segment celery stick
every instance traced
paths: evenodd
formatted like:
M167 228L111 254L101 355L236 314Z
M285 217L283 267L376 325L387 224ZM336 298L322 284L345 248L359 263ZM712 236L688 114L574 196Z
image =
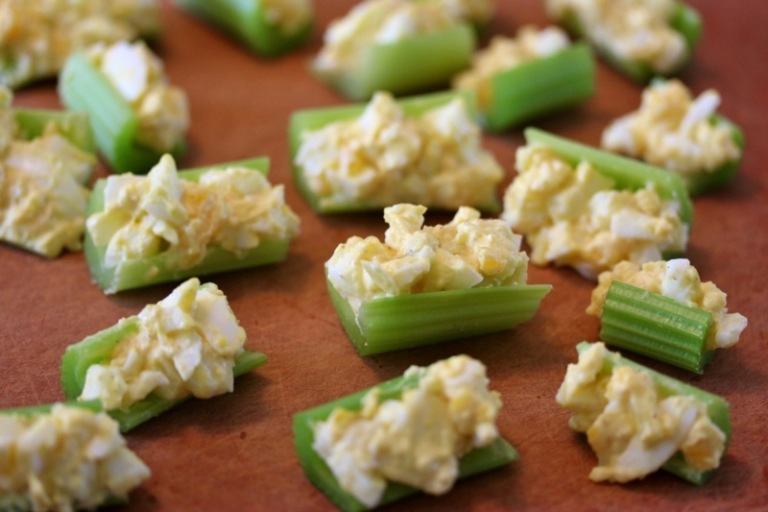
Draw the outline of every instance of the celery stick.
M77 147L89 153L95 152L95 144L93 132L91 128L88 114L84 112L61 111L42 109L13 108L13 112L17 126L17 134L21 139L31 140L42 135L49 124L54 125L59 133Z
M50 413L55 404L43 404L39 405L25 406L6 409L0 409L0 415L36 416ZM74 401L62 402L63 405L85 409L95 412L99 412L103 411L100 401L96 400L91 400L87 401Z
M728 128L737 147L741 150L742 156L735 160L723 164L718 168L712 172L700 172L693 174L689 174L681 175L691 195L695 196L722 188L732 180L739 169L743 156L743 152L745 145L745 140L743 131L739 126L723 116L716 115L709 121L715 125L721 125Z

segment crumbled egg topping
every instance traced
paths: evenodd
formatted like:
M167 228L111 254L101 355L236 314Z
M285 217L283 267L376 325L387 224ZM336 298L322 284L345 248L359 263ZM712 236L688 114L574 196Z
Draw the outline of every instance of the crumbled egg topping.
M742 152L733 139L732 131L728 126L710 122L720 102L720 95L713 89L706 90L694 99L689 89L682 82L673 79L649 86L643 92L641 105L638 111L622 116L609 125L603 133L601 144L603 148L640 158L651 164L679 173L683 176L703 172L714 172L724 164L739 159Z
M453 80L453 87L458 89L475 91L478 106L482 109L487 109L492 101L492 79L494 75L511 69L525 62L548 56L563 50L570 46L570 42L565 32L557 27L548 27L540 30L533 26L524 26L519 31L516 37L494 36L487 48L476 53L473 59L472 68L460 74Z
M689 51L684 37L669 25L676 6L676 0L547 0L547 10L551 17L561 20L570 17L574 17L592 43L623 61L634 61L648 65L654 72L664 74L671 73L687 59Z
M166 298L155 304L147 305L137 316L120 322L136 322L136 328L116 345L108 363L91 365L88 369L80 400L99 399L106 410L124 409L154 393L166 400L178 400L191 395L198 398L208 398L233 391L233 368L236 357L243 352L246 335L220 289L213 283L200 284L199 278L191 278L180 285Z
M502 219L514 230L525 235L531 248L531 260L538 265L553 263L572 267L588 279L596 279L597 274L624 260L639 262L662 260L662 253L685 251L688 237L688 226L680 220L678 202L663 200L651 186L635 191L613 190L614 183L583 160L574 168L548 148L537 145L519 147L516 156L518 175L505 192Z
M77 509L94 509L112 498L126 498L128 492L150 476L149 468L127 447L116 422L105 413L97 413L78 407L55 404L49 414L26 415L0 415L0 509L9 506L7 510L70 511Z
M481 219L478 210L463 206L447 225L423 226L426 207L407 204L400 204L384 209L384 219L389 225L383 243L375 237L352 237L338 246L326 264L326 273L330 282L356 312L363 301L381 297L415 293L500 285L526 284L528 256L520 249L521 237L513 233L499 219Z
M155 31L159 25L159 3L154 0L0 0L0 82L10 87L17 87L33 80L55 76L61 69L67 57L75 50L85 48L97 42L110 43L122 40L132 40Z
M86 225L96 247L106 246L104 262L106 267L116 267L124 262L164 254L173 268L188 268L202 261L212 244L238 255L255 248L263 241L284 240L295 235L299 228L299 218L285 203L283 186L272 186L262 173L241 167L231 167L211 170L203 174L197 183L179 178L173 157L165 154L147 176L125 174L108 176L104 192L104 208L87 219Z
M619 356L607 351L603 343L596 343L579 356L578 364L569 364L565 378L556 395L557 403L572 412L569 424L573 430L586 433L588 441L598 457L598 465L589 473L592 481L610 481L622 483L642 478L658 469L679 451L690 466L702 471L712 470L718 466L725 448L725 435L709 417L706 405L694 397L680 395L666 396L657 388L648 372L636 370L626 366L615 366L612 372L605 371L607 358Z
M177 87L170 85L163 69L163 62L142 42L119 41L110 45L98 44L88 48L88 55L94 66L98 68L136 112L138 119L138 126L135 142L159 151L171 151L183 137L190 124L188 102L184 91Z
M270 23L278 26L283 33L288 34L294 33L304 28L311 20L313 13L313 6L311 0L261 0L261 6L264 11L265 19Z
M381 401L375 387L364 396L361 410L353 411L340 408L333 411L327 419L314 425L314 450L325 460L342 488L370 508L378 504L389 481L402 483L436 495L448 493L458 476L458 459L470 450L488 445L499 436L495 421L502 403L498 393L489 390L485 367L482 363L462 354L426 367L412 367L404 373L406 378L419 378L418 385L403 392L400 398Z
M610 284L615 280L629 284L657 294L672 298L686 306L699 308L712 313L713 323L709 331L706 344L707 349L728 348L737 342L741 333L747 327L747 320L741 313L727 313L726 294L710 281L702 282L696 269L687 259L675 259L667 261L657 261L640 264L629 262L620 262L612 270L601 273L598 278L598 286L593 290L591 303L587 309L587 313L600 316Z
M58 256L64 249L73 250L81 249L89 191L84 184L96 165L96 155L80 150L57 131L54 125L50 124L41 136L31 140L16 139L16 126L13 113L10 107L11 95L7 89L0 87L0 239L50 258Z
M463 100L458 98L416 117L408 116L389 93L376 93L358 118L333 123L318 130L303 133L301 145L295 157L295 164L301 167L308 186L323 205L346 204L353 202L382 206L406 202L424 204L433 207L454 210L463 205L486 205L495 203L496 186L503 178L503 171L493 155L483 149L480 127L469 113Z
M440 4L445 11L451 14L454 18L468 21L475 24L483 24L489 22L495 13L497 0L431 0Z

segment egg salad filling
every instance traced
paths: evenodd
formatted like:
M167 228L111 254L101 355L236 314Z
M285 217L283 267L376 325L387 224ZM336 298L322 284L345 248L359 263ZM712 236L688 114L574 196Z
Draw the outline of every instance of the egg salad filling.
M491 102L493 76L501 72L509 70L522 63L554 54L569 47L571 43L564 31L557 27L548 27L540 30L533 26L522 26L515 38L504 36L494 36L487 48L479 52L474 56L471 68L455 77L453 87L457 89L474 91L478 105L481 110L487 109Z
M162 152L171 151L183 137L189 126L190 120L188 103L186 95L181 89L170 84L164 72L162 61L141 41L132 43L125 41L119 41L111 45L101 44L94 45L88 48L88 56L93 65L99 69L124 99L134 110L138 118L138 128L136 132L136 143Z
M547 0L546 5L549 15L556 19L574 18L592 43L608 52L616 58L623 61L633 61L647 64L655 73L668 74L678 68L688 57L689 51L684 37L670 26L669 22L676 7L676 0Z
M598 465L590 472L590 479L596 482L607 481L623 483L642 478L658 469L679 451L691 467L704 471L718 467L725 448L726 436L708 415L706 405L694 397L679 395L665 396L658 390L649 374L626 366L615 366L612 372L605 372L605 359L611 356L603 343L596 343L579 356L578 363L569 365L563 382L556 395L557 403L572 412L569 424L572 429L586 433L588 441L598 458Z
M301 167L308 186L322 204L360 202L383 206L407 202L427 205L431 207L454 210L464 205L486 205L495 203L496 187L503 177L503 171L491 153L483 149L480 127L468 111L463 100L458 98L415 117L407 115L390 94L377 92L358 118L329 124L318 130L303 133L301 144L295 156L295 164Z
M299 218L285 203L283 186L272 186L263 174L246 168L232 167L212 170L202 174L198 182L180 179L172 156L164 155L155 167L145 176L126 174L108 176L104 192L104 209L88 217L86 225L96 247L106 247L104 262L105 267L118 267L122 262L143 259L162 254L167 256L171 268L189 268L203 260L209 247L215 245L237 255L257 247L264 240L281 240L295 235L299 228Z
M464 20L474 24L481 25L489 22L495 13L497 0L431 0L441 5L444 10L452 15L454 18Z
M538 265L554 264L572 267L588 279L595 279L600 272L608 270L621 261L643 262L661 260L663 254L684 252L688 238L688 226L680 219L678 202L662 199L651 186L634 191L613 189L613 181L600 173L586 161L580 162L575 169L550 149L540 145L529 145L519 148L516 154L517 176L505 191L502 218L514 231L524 234L531 248L531 261Z
M95 155L81 150L61 135L53 125L49 125L41 136L31 140L17 139L17 128L11 107L11 94L7 89L0 87L0 239L49 258L55 258L64 250L81 250L89 191L84 184L97 164Z
M723 165L741 157L741 150L734 141L731 129L727 125L711 123L720 102L720 95L711 88L694 98L688 88L678 80L668 80L660 84L654 84L643 90L641 106L638 110L616 119L603 132L601 144L605 149L640 158L647 162L684 175L702 172L714 172Z
M335 409L327 419L314 424L314 449L326 462L342 488L368 507L378 505L388 482L399 482L436 495L443 494L450 490L458 476L458 459L474 448L486 446L499 437L495 422L502 402L497 392L489 390L485 367L482 363L462 354L424 367L410 367L404 377L419 377L418 386L404 391L399 399L380 400L376 387L365 395L361 411Z
M712 281L702 282L696 269L687 259L674 259L667 261L657 261L640 264L629 262L620 262L612 270L601 273L598 278L598 285L592 293L592 300L586 312L593 315L600 316L610 284L615 280L636 286L648 291L672 298L688 306L698 308L712 313L713 323L708 333L706 345L707 350L732 347L739 339L740 334L747 327L747 319L741 313L727 313L726 296Z
M178 400L189 396L208 398L232 391L234 383L233 368L236 357L243 352L246 334L231 309L225 296L214 283L203 284L196 278L191 278L180 285L166 298L155 304L147 305L136 317L137 328L116 345L108 362L88 367L80 400L99 399L106 410L125 409L153 393L166 400Z
M79 509L93 509L114 498L125 498L129 492L150 476L149 468L132 452L128 449L115 421L105 413L97 413L78 407L55 404L50 413L34 415L0 415L0 506L3 510L68 511Z
M311 0L261 0L262 7L266 21L271 24L278 26L284 34L291 34L303 29L312 18L313 14Z
M159 6L157 0L53 0L39 1L17 0L0 0L0 83L15 88L34 80L55 76L61 69L67 57L75 50L85 48L97 42L110 43L122 40L131 40L156 32L160 23Z
M528 256L520 249L521 237L513 233L499 219L481 219L478 211L468 207L461 207L450 222L443 225L423 226L426 208L420 205L400 204L384 209L384 218L388 225L383 243L375 237L352 237L338 246L326 264L326 273L330 282L357 313L363 301L382 297L416 293L499 285L526 284Z

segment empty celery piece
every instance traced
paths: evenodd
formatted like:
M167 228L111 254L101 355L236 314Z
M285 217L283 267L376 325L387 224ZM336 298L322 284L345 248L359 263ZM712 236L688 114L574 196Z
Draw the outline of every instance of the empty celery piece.
M702 402L706 407L709 416L712 421L725 435L726 450L732 434L729 406L728 402L720 396L707 392L697 387L687 384L632 361L616 353L608 352L616 357L605 357L603 371L610 373L617 366L627 366L637 371L646 372L651 378L656 386L659 397L664 398L677 395L690 396ZM663 465L663 469L692 483L699 485L706 483L714 474L716 470L703 471L693 468L685 462L682 454L677 453ZM577 351L581 354L590 348L592 344L585 341L577 345Z
M313 426L316 422L326 420L334 409L341 408L354 411L361 410L362 400L370 388L298 413L293 416L294 443L301 465L310 481L343 511L354 512L369 509L341 487L326 463L313 448L314 437ZM500 437L487 446L472 450L459 460L459 478L470 476L497 468L519 459L519 454L512 445ZM412 375L407 377L400 376L375 386L380 392L379 401L399 398L405 390L417 387L419 377ZM412 487L397 483L389 483L378 506L388 504L420 492Z
M266 12L269 7L263 4L270 3L262 0L174 0L174 3L204 20L215 25L231 35L253 52L268 57L276 56L292 50L304 44L311 34L313 22L310 2L307 2L310 10L305 21L289 29L281 28L279 24L270 20Z

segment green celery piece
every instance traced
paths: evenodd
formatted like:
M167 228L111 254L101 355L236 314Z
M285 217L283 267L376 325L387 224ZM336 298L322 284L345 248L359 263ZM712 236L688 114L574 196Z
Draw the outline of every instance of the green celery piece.
M147 173L157 162L164 152L136 144L135 139L138 128L138 117L132 108L99 70L94 67L84 52L80 51L74 53L68 58L60 75L58 89L62 101L69 110L83 111L89 114L97 146L114 172ZM186 144L184 140L180 140L170 153L178 160L184 152Z
M257 0L174 0L174 3L198 17L216 26L231 35L252 52L259 54L265 57L274 57L285 53L297 48L305 43L312 33L313 22L311 17L306 24L294 32L285 34L276 24L267 21L263 1Z
M726 449L730 442L732 434L732 429L730 417L730 407L727 401L719 396L705 391L699 388L668 376L625 358L618 353L609 351L616 358L605 358L603 371L610 373L616 366L627 366L637 371L647 372L657 387L657 392L662 399L671 396L690 396L697 399L705 405L710 418L726 436ZM677 453L663 465L663 469L687 481L697 485L702 485L712 478L716 470L703 471L690 467L685 461L681 453ZM589 349L592 343L584 341L577 345L577 351L581 353Z
M76 146L84 151L94 153L96 148L93 132L90 125L88 113L82 112L60 111L43 109L14 108L13 110L17 126L17 133L22 139L31 140L44 134L46 126L50 123L56 126L58 132Z
M445 87L453 75L469 66L475 48L477 37L474 30L469 24L461 23L454 26L428 33L415 35L396 42L376 44L369 48L360 60L359 67L339 74L325 72L312 68L318 77L349 99L355 101L367 100L377 91L388 91L395 95L413 94Z
M495 132L502 131L530 120L580 103L593 95L595 88L595 62L589 46L584 43L577 43L571 47L546 57L525 62L506 71L498 73L492 78L491 100L489 105L482 114L484 126L490 131Z
M362 399L372 387L307 410L297 413L293 417L294 442L301 465L310 481L323 492L344 512L354 512L366 510L366 506L361 503L353 496L341 488L325 461L316 453L312 446L314 441L313 424L328 418L334 409L342 408L354 411L362 409ZM485 447L473 450L462 457L459 462L459 478L471 476L497 468L519 459L519 454L509 442L500 437L491 444ZM405 390L418 386L418 376L400 376L374 386L380 390L380 401L399 398ZM389 504L419 492L416 488L397 483L390 483L385 490L380 505Z
M49 414L55 404L40 404L42 405L25 406L6 409L0 409L0 415L39 416L37 415ZM81 408L89 410L93 412L101 412L103 409L99 400L89 400L87 401L73 401L61 402L62 405Z
M511 329L533 317L543 299L551 289L551 285L513 285L430 292L373 299L363 303L356 316L351 307L328 279L327 286L331 300L345 330L357 352L364 356L415 347Z
M656 359L701 374L705 366L711 359L715 351L706 349L707 336L714 317L710 312L683 304L671 298L614 280L609 288L605 301L601 318L600 338L608 344Z
M138 331L138 316L133 316L122 319L114 325L87 337L80 342L69 346L62 357L61 374L62 386L66 397L70 400L76 400L83 390L88 369L92 364L106 364L111 358L115 346L127 336ZM126 432L187 399L167 400L151 394L143 400L134 404L126 410L115 410L107 412L119 423L121 432ZM236 358L232 373L235 377L245 374L266 363L267 356L260 352L246 350Z
M536 128L527 128L524 132L527 143L532 144L540 144L550 148L562 158L572 165L576 165L581 161L587 161L597 170L614 181L616 189L638 190L646 187L648 183L652 183L661 197L668 200L678 201L680 208L680 219L690 227L693 221L694 210L693 205L685 185L680 177L663 169L640 162L636 160L607 152L590 146L566 139Z
M208 247L204 259L197 265L187 268L174 268L172 259L163 253L144 259L124 262L117 267L107 267L104 263L106 246L96 246L88 230L85 231L84 250L89 269L96 283L108 294L170 281L179 281L187 278L275 263L284 260L287 256L291 240L262 240L259 246L238 255L217 246ZM209 170L231 166L247 167L266 174L270 162L267 158L253 159L187 170L178 172L181 178L197 182L200 175ZM101 178L95 184L91 194L87 212L88 216L103 211L106 180Z
M681 175L691 195L694 196L710 192L722 188L732 181L740 166L742 157L725 163L712 172L702 172L690 175ZM739 126L723 116L716 115L709 121L715 125L721 125L727 127L731 132L733 140L743 156L745 141L743 130Z

